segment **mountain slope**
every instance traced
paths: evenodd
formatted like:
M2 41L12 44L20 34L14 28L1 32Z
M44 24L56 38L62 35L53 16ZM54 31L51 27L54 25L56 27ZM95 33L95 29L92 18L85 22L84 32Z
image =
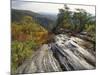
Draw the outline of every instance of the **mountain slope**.
M12 9L11 14L12 23L13 21L17 21L17 22L21 20L24 16L30 16L37 22L42 26L48 30L49 31L53 29L55 21L52 20L48 18L44 15L43 15L33 12L26 10L20 10Z

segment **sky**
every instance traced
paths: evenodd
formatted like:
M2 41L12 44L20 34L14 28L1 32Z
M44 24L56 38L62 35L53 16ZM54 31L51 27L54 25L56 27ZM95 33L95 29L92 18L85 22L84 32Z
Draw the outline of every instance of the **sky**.
M16 9L27 10L33 11L36 12L40 12L49 13L56 14L60 11L57 9L64 8L64 4L63 4L59 3L61 4L57 3L58 4L52 3L40 3L29 1L31 2L25 2L18 0L20 1L16 0L18 1L15 0L12 0L12 8ZM71 11L75 11L75 8L85 9L86 11L94 15L95 15L95 6L82 5L78 5L68 4L67 5L70 9ZM67 3L65 2L64 2L65 4Z

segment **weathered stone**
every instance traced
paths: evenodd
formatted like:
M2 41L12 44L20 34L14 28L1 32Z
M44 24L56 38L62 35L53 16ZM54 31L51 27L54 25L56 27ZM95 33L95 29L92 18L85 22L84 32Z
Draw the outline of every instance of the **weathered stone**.
M67 37L69 36L62 34L58 34L60 35L56 35L54 38L55 42L54 43L44 44L36 53L32 58L31 60L26 61L18 68L16 73L29 73L44 72L48 72L63 71L76 70L80 70L95 69L95 65L96 61L95 55L93 55L93 52L95 51L90 52L89 53L88 48L90 48L89 46L83 47L86 45L82 45L87 41L78 38L76 37Z

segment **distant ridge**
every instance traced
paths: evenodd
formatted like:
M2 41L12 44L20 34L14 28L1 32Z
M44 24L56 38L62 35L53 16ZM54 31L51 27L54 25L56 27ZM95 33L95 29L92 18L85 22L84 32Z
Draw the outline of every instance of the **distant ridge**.
M17 22L21 20L24 16L30 16L39 23L40 23L40 25L47 29L49 31L50 31L54 28L55 24L54 26L56 20L54 19L48 18L50 17L46 14L42 14L30 11L26 10L22 10L12 9L11 14L12 23L13 21L17 21ZM47 18L47 16L48 16L48 17ZM51 17L52 17L52 16L51 15Z

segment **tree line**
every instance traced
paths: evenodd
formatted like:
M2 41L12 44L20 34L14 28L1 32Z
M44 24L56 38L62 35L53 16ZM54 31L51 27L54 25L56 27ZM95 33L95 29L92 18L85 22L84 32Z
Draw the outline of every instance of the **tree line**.
M83 9L76 8L75 11L71 11L69 7L65 4L63 9L59 9L59 12L57 21L56 26L53 30L56 31L60 29L65 29L70 30L74 32L79 33L85 31L86 32L95 33L95 26L96 28L95 23L95 15L93 15L89 13L85 10Z

